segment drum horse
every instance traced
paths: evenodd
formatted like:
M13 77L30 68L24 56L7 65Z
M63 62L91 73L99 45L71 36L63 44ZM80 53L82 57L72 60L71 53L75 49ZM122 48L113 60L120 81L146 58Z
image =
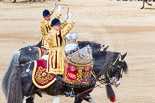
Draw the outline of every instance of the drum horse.
M36 87L32 81L32 74L35 63L31 60L40 60L39 53L40 44L23 48L18 51L15 52L10 63L7 70L6 71L2 81L2 85L3 91L7 100L7 103L21 103L25 101L26 99L26 103L34 103L34 95L36 94L42 97L42 92L46 93L49 95L53 96L62 95L75 97L74 103L80 103L84 100L88 102L90 102L94 99L90 96L90 92L92 92L94 88L98 86L101 85L106 85L107 96L113 103L115 100L115 94L111 86L112 85L116 86L116 87L121 84L120 83L122 76L123 72L127 73L128 69L128 67L124 59L125 58L127 53L123 55L120 54L122 53L106 51L108 47L104 48L104 46L100 44L94 42L82 41L78 41L78 45L79 49L83 49L86 45L90 45L90 46L92 50L93 62L93 67L91 73L90 79L90 83L88 85L70 84L64 82L61 76L56 76L56 81L50 85L46 88L40 88ZM77 38L76 33L71 33L75 36L71 37L74 39ZM98 80L100 83L99 85L95 84ZM74 51L74 49L70 52L75 52L77 48ZM28 72L26 71L29 70Z

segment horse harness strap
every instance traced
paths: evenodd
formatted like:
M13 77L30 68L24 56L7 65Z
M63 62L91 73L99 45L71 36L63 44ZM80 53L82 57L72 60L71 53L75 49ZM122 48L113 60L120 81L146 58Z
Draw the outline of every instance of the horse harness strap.
M98 87L100 87L100 85L110 85L110 83L101 83L93 87L82 92L74 96L77 97L78 97L89 91L90 91L95 88Z
M30 72L30 67L33 61L31 61L27 63L29 64L27 69L26 70L25 69L26 73ZM24 64L20 64L23 66L24 66Z
M110 66L109 67L110 70L116 63L119 59L121 55L119 54L117 58L114 63Z

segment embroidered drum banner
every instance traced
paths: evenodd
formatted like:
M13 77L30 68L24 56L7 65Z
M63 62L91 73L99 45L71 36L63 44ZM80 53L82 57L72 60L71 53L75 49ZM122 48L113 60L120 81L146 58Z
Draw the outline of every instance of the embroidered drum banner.
M93 62L89 63L90 64L80 65L70 62L68 59L65 59L64 65L65 63L65 68L63 76L63 81L70 84L78 84L89 85L91 77L91 73L93 64Z

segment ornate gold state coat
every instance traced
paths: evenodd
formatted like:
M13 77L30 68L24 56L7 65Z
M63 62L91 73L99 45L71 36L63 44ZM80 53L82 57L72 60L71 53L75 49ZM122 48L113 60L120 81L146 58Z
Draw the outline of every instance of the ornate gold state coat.
M42 39L41 37L42 42L42 46L47 45L49 44L45 41L48 36L48 33L51 29L51 21L48 21L44 19L42 19L41 23L41 27ZM55 16L55 18L59 19L61 16L61 12L57 12ZM64 24L60 27L64 28L67 24L67 22L65 21L63 21ZM54 12L54 10L51 10L50 12L51 16Z
M64 48L65 44L64 37L65 36L70 32L74 24L74 21L70 20L69 21L65 27L66 28L64 28L60 31L57 30L53 28L51 30L49 33L49 38L47 39L48 43L49 55L47 62L47 69L48 71L46 72L55 73L53 74L58 74L62 75L64 72L64 59L65 53Z

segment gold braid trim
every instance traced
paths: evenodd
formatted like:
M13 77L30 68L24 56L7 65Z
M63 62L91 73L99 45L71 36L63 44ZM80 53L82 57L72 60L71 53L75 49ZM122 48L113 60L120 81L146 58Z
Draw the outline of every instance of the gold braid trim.
M83 64L76 64L70 61L65 57L64 59L69 63L73 65L83 67L93 65L93 61L90 63L82 65Z
M39 60L41 60L41 50L38 46L37 49L38 47L39 56Z

